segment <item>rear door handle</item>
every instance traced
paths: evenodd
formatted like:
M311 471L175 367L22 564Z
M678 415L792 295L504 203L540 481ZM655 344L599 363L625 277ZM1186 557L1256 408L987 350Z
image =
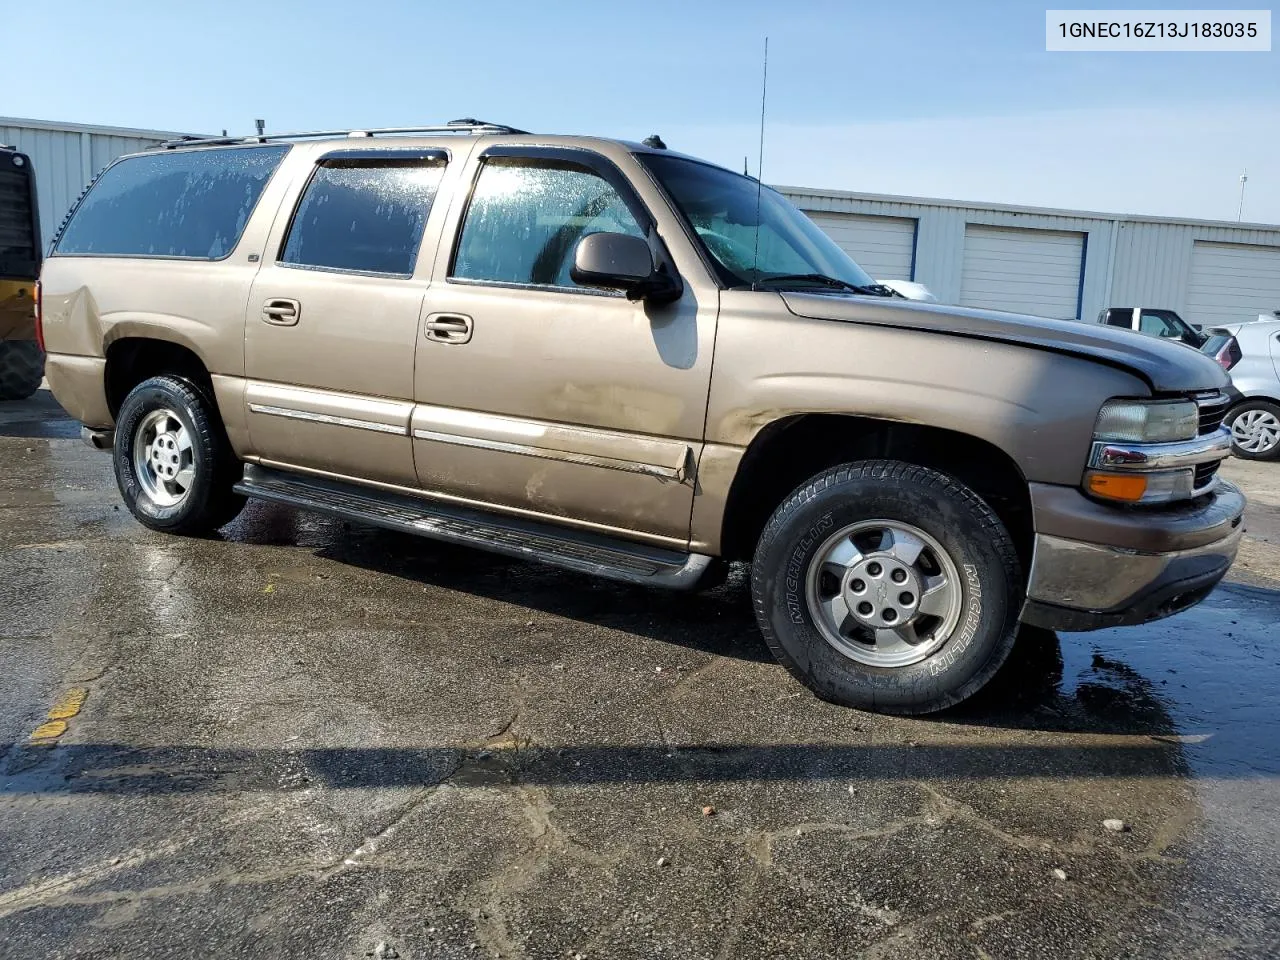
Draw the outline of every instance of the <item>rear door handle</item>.
M424 325L425 338L438 342L453 344L467 343L471 338L473 330L473 321L469 316L449 313L435 313L427 316Z
M291 299L276 298L267 300L263 306L261 317L263 321L273 325L286 326L293 326L299 322L301 309L299 301Z

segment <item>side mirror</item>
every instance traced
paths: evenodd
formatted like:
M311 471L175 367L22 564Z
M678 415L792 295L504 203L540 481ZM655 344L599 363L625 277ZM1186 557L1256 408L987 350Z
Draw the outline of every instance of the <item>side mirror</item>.
M678 299L682 291L681 282L655 266L649 242L641 238L621 233L599 232L584 236L577 244L570 272L571 279L577 284L624 290L631 301L643 299L664 303Z

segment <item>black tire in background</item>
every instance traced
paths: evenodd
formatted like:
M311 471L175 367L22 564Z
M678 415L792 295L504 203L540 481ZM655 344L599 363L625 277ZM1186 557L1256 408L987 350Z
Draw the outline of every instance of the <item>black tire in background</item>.
M45 354L34 340L0 340L0 401L9 401L27 399L37 391L43 379Z
M1250 460L1269 461L1280 459L1280 404L1266 399L1250 399L1234 407L1229 413L1224 422L1232 432L1232 453L1237 457ZM1252 420L1250 432L1253 441L1245 439L1244 424ZM1241 442L1249 442L1252 450L1242 447ZM1237 419L1242 421L1237 432Z
M128 394L117 415L113 460L118 487L129 510L141 523L154 530L187 535L207 534L231 521L242 509L246 499L232 490L242 474L241 464L235 457L213 403L197 385L180 377L165 375L143 381ZM139 425L163 412L171 413L178 423L172 428L190 438L189 452L185 456L193 470L193 477L178 503L160 502L148 494L146 478L140 477L137 453Z
M1015 641L1023 589L1022 572L1014 545L1000 518L972 490L942 472L898 461L876 460L843 464L817 475L795 490L777 509L763 531L752 564L752 592L758 623L774 655L793 675L823 699L851 707L900 714L929 713L957 704L985 685L1005 661ZM808 587L812 565L819 563L820 551L847 528L884 521L910 525L941 547L958 576L959 617L941 645L918 662L888 667L869 665L839 651L818 626Z

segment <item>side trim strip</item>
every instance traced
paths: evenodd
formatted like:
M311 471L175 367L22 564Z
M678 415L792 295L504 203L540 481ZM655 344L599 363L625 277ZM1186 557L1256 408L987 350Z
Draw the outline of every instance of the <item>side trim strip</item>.
M251 412L261 414L355 428L403 436L408 436L408 428L390 424L325 414L309 411L250 402L248 405Z
M687 478L687 465L677 468L554 449L550 448L484 438L479 438L419 429L413 429L413 438L547 459L557 460L647 475L682 482Z

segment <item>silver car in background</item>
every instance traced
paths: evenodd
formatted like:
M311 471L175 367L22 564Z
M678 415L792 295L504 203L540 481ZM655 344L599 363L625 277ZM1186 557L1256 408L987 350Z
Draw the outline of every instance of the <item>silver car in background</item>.
M1238 351L1225 344L1215 357L1229 371L1234 387L1244 396L1228 413L1225 421L1231 428L1233 454L1246 459L1261 460L1280 460L1280 319L1259 320L1213 327L1203 331L1213 338L1233 338Z

